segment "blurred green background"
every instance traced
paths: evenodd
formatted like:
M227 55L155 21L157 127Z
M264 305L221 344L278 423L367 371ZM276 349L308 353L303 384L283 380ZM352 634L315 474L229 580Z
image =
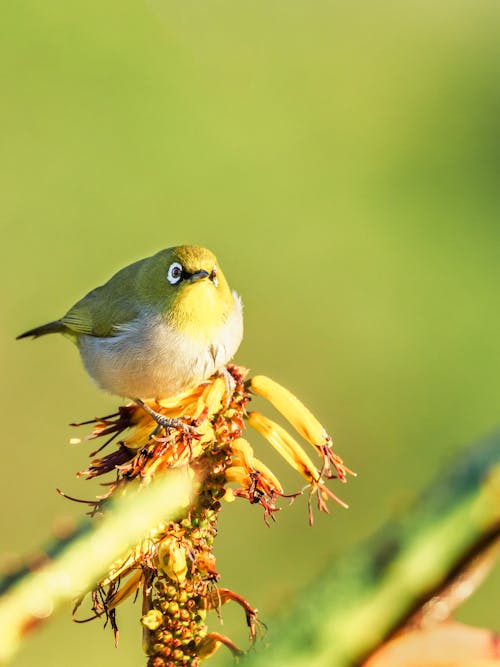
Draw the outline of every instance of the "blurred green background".
M35 551L62 521L82 514L82 507L58 498L55 487L88 498L99 488L74 477L86 465L89 448L69 446L69 422L108 412L117 402L92 385L71 345L61 338L15 342L14 335L62 314L73 302L125 264L169 245L198 242L215 250L228 277L245 301L246 337L235 361L286 384L306 402L334 435L338 452L360 476L336 491L352 506L347 512L338 507L308 528L305 498L280 513L277 526L265 527L259 508L237 501L222 511L217 551L221 583L247 596L266 622L335 555L402 510L434 474L457 456L461 446L495 428L500 421L499 289L500 271L500 7L497 1L326 2L251 0L117 2L16 0L2 5L0 25L1 122L0 183L2 318L0 341L3 426L1 552L11 556ZM72 625L68 609L29 641L13 663L17 666L142 665L138 604L120 608L121 645L115 651L111 634L98 623ZM498 620L499 572L458 615L467 622L494 627ZM251 437L258 456L270 465L291 492L302 483L257 435ZM222 629L214 614L210 626L245 644L246 632L241 611L226 609ZM214 667L231 661L222 649L212 661Z

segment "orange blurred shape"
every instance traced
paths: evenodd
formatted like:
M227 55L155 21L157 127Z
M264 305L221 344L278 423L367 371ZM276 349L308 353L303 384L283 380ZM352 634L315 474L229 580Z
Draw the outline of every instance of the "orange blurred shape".
M364 663L362 667L491 667L500 665L500 637L491 631L472 627L453 622L446 622L430 628L423 628L413 629L399 634L381 647Z

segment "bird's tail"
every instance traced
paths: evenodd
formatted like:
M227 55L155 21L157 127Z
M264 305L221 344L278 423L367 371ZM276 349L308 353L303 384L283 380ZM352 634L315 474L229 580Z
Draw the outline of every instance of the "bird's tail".
M28 337L36 338L47 334L54 333L64 333L66 329L65 325L59 320L57 320L46 324L29 330L17 336L16 339L20 339Z

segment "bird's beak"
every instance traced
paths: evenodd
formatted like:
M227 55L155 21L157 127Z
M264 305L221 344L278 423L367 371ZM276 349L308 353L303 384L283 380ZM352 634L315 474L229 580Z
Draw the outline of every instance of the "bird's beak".
M209 276L208 272L204 270L200 270L188 275L190 276L185 279L185 281L189 283L193 283L203 279Z

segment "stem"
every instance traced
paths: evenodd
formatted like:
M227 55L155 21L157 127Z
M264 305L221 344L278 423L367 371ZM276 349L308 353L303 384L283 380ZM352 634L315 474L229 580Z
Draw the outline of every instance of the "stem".
M369 540L331 562L326 572L301 593L295 605L269 626L273 629L265 639L270 648L256 653L246 661L247 667L274 666L299 667L342 667L358 664L429 601L444 590L456 576L500 536L500 432L458 454L458 460L438 477L400 521L391 521Z
M127 486L127 494L107 503L105 515L97 520L83 520L69 538L54 541L46 550L47 560L35 571L24 571L0 584L0 589L5 591L0 599L0 662L4 662L14 654L24 636L32 629L51 616L55 610L65 602L72 600L91 588L107 572L109 565L135 544L141 541L160 522L178 518L190 503L193 482L187 473L187 468L170 471L155 478L155 482L144 488Z

